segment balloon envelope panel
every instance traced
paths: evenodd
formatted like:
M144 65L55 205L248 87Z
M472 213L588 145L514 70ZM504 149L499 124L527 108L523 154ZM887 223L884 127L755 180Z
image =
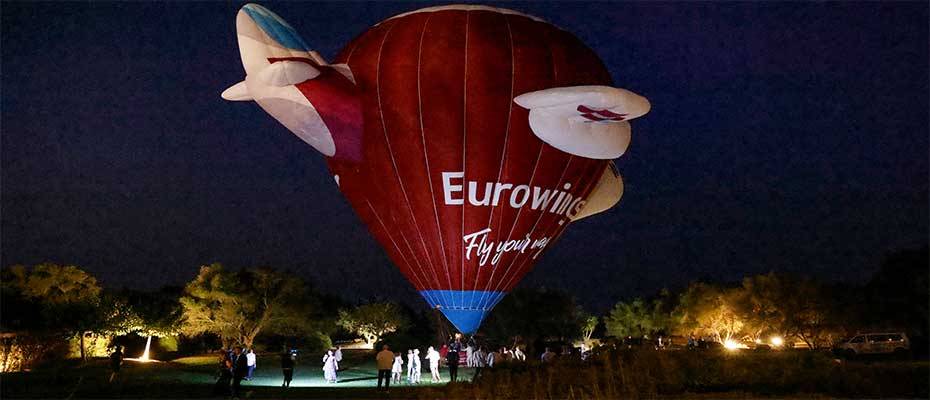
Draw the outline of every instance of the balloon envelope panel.
M539 140L530 129L527 110L513 103L513 98L523 93L556 87L611 84L609 74L595 54L572 35L544 22L511 12L504 13L486 9L450 8L402 15L377 24L350 43L334 62L349 65L357 85L363 122L361 137L353 139L361 156L328 158L329 165L347 199L397 266L431 305L439 308L462 332L473 333L491 308L531 269L540 254L557 240L599 180L609 161L570 155Z

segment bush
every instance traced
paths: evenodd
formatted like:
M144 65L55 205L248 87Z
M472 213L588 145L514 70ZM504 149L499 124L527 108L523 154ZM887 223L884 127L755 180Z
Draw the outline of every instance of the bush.
M849 363L838 361L823 353L790 351L763 353L736 353L642 350L634 349L604 351L583 362L577 358L560 359L549 365L534 362L505 365L486 370L479 382L453 385L424 392L424 398L503 398L507 399L544 398L610 399L617 398L652 398L658 396L680 396L690 393L714 393L738 391L771 396L820 394L845 397L924 397L928 395L927 366L910 363Z
M68 355L68 341L63 339L59 336L25 335L7 333L0 336L0 372L7 372L22 371L32 369L46 362L60 361Z

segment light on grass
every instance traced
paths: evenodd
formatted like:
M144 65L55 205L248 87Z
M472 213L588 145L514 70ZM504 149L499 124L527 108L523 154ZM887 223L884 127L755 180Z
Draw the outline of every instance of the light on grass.
M770 341L772 345L772 346L779 347L783 346L784 344L783 338L779 336L774 336L770 338Z
M734 351L736 350L748 348L747 346L736 341L731 339L726 339L723 344L724 348L730 351Z
M148 336L147 339L145 349L143 353L140 357L136 358L126 358L125 360L140 362L159 362L150 358L150 348L152 336Z
M147 339L144 351L142 355L139 359L141 361L146 362L150 360L149 356L150 352L150 348L152 336L148 336Z

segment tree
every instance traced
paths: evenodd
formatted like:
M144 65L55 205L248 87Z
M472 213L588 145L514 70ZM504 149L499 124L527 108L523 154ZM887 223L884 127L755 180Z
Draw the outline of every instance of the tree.
M618 337L625 337L629 336L640 337L650 334L657 330L657 317L654 306L643 299L637 298L628 303L624 302L618 302L605 319L606 330L608 335Z
M78 337L80 341L80 353L82 360L86 361L85 336L108 331L117 320L113 314L118 311L108 299L101 300L101 289L94 277L76 266L71 265L63 266L51 263L43 263L29 268L19 265L4 270L3 283L5 291L11 292L34 305L31 309L37 309L41 317L20 315L17 323L35 330L42 330L50 332L60 332L67 337Z
M337 324L347 330L362 336L368 345L373 345L382 335L405 329L409 324L409 320L394 303L372 303L359 306L350 310L340 310Z
M294 276L267 268L244 269L237 272L226 271L221 264L216 263L202 267L196 278L187 285L180 300L183 318L180 332L191 335L205 333L216 333L226 347L235 343L251 347L256 337L265 330L284 332L302 331L310 328L309 315L304 308L309 303L307 289L302 280Z
M788 337L787 321L788 317L785 311L785 305L792 301L791 297L795 295L793 284L789 278L771 273L744 278L740 292L734 306L743 319L746 332L752 340L760 339L764 333L776 334L783 337Z
M532 351L536 340L556 340L565 341L579 339L582 335L585 315L572 296L562 291L547 289L518 289L513 291L496 306L483 325L482 330L487 336L503 343L520 336L528 346L528 350Z
M583 319L582 330L582 338L586 344L589 344L592 336L599 322L599 318L597 316L589 315Z
M830 346L845 333L839 320L837 306L833 293L822 284L809 279L797 279L788 283L791 288L791 295L786 297L781 305L785 318L785 326L786 336L796 337L806 343L810 349L813 349Z
M679 303L675 310L674 314L681 333L686 334L695 331L702 335L710 335L716 341L721 343L741 336L744 324L734 304L740 292L735 289L725 289L702 283L693 283L680 297Z

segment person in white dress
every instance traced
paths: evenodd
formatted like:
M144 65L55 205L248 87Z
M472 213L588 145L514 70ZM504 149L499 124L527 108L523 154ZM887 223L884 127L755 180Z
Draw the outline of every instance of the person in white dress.
M466 348L466 366L469 367L473 367L475 366L474 359L474 350L475 350L471 343L470 342Z
M333 350L329 350L323 357L323 366L324 378L327 382L332 383L337 383L337 377L338 363Z
M420 384L421 374L421 361L419 349L414 349L413 353L414 371L412 383L416 384Z
M412 349L409 349L407 355L407 382L412 384L413 380L413 373L415 365L414 364L414 354Z
M426 358L429 362L430 369L431 373L431 383L437 383L441 381L441 378L439 372L439 366L441 357L440 353L431 346L428 349Z
M402 355L399 353L395 353L394 361L392 367L392 383L400 384L401 380L403 371L403 363L404 363Z

